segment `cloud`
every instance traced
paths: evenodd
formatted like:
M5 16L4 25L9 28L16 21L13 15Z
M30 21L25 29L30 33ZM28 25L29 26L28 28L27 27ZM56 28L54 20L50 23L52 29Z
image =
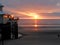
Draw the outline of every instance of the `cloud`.
M18 11L23 12L29 12L27 11L31 12L34 12L40 14L38 13L42 13L47 16L43 16L45 17L51 17L49 18L54 17L55 17L59 18L60 14L60 13L54 13L56 12L60 12L60 0L0 0L0 2L4 4L5 6L4 11L10 12L15 14L18 15L18 13L15 13L11 11L13 10L9 11L6 9L11 9L11 8ZM26 17L28 16L21 15L21 17ZM50 13L50 14L49 15L49 13Z
M6 7L14 8L18 10L24 11L28 10L29 11L34 11L39 12L40 10L44 12L48 11L47 12L49 11L49 13L52 9L53 12L57 11L60 11L60 10L59 10L60 8L58 8L57 3L58 5L59 0L1 0L1 1L5 6Z
M59 7L60 7L60 3L59 1L56 5Z
M60 1L58 0L52 0L54 1L48 0L1 0L2 3L8 5L6 6L15 7L20 7L18 6L23 7L31 7L29 6L35 7L39 7L44 6L42 7L48 6L46 7L50 6L54 6L55 8L56 3Z

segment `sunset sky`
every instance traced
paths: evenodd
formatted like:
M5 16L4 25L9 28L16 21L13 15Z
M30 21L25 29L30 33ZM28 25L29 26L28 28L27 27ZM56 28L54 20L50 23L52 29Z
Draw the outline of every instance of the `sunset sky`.
M33 18L46 19L60 19L60 0L0 0L0 4L1 2L5 7L4 6L4 11L12 14L16 16L18 16L23 19L29 18Z

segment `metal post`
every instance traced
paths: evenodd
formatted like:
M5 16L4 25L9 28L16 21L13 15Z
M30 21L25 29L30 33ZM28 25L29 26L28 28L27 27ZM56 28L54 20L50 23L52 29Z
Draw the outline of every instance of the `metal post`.
M2 45L4 45L4 40L2 38Z
M4 38L3 32L4 34L3 29L3 24L1 24L1 31L2 29L1 36L1 44L4 45L4 39L3 36Z

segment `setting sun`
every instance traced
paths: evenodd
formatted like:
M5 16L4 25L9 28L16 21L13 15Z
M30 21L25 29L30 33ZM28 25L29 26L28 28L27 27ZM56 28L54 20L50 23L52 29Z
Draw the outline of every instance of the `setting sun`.
M38 15L36 15L35 14L34 19L39 19Z
M40 16L36 13L30 13L27 15L32 16L32 19L40 19Z

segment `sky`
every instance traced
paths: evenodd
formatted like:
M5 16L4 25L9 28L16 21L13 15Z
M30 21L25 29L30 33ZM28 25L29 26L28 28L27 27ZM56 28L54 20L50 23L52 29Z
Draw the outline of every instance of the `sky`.
M37 14L39 18L42 19L60 19L60 0L0 0L0 4L1 3L5 6L4 9L5 12L12 14L18 17L23 19L27 18L31 18L31 17L34 18L32 17L36 17Z

